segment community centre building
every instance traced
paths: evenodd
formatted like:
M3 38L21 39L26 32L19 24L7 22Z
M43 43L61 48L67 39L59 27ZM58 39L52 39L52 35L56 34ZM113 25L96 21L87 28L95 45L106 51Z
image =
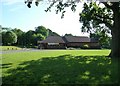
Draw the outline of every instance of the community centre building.
M86 37L87 36L62 36L64 37L58 36L48 36L45 40L41 41L38 41L38 48L43 49L63 49L71 47L72 48L83 48L81 49L85 48L89 48L96 49L100 48L100 46L98 40L98 39Z

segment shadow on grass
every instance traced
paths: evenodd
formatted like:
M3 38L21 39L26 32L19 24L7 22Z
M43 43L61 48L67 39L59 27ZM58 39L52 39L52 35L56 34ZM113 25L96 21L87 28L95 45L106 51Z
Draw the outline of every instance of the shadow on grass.
M4 68L8 68L11 67L12 63L7 63L9 64L0 64L0 67Z
M57 85L73 85L73 84L80 85L78 84L85 86L85 84L88 85L93 85L94 83L94 86L102 84L113 84L117 83L118 78L117 78L118 76L116 70L117 72L117 67L114 61L111 65L111 59L109 59L104 56L80 56L62 55L64 56L52 57L48 57L36 60L28 61L22 63L15 69L9 69L7 72L8 76L6 76L2 77L3 81L3 85L10 84L17 86L24 86L32 84L36 86L45 85L52 85L50 86Z

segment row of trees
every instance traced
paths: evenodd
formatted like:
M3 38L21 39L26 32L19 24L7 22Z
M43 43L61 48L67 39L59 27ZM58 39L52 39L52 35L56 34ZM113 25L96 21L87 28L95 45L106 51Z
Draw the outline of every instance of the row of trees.
M6 28L2 28L2 31L1 29L0 33L2 37L1 36L2 40L2 45L16 45L19 46L17 45L22 46L36 46L37 44L38 39L39 41L44 40L47 36L51 36L56 35L54 36L58 36L60 35L56 33L51 31L50 29L47 29L43 26L39 26L34 29L36 30L30 30L26 32L24 32L21 30L16 28L14 29Z

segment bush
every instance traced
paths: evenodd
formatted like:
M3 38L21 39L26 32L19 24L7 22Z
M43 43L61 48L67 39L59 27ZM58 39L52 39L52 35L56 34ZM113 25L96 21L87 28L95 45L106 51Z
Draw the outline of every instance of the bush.
M88 48L90 47L86 44L85 43L84 47Z
M86 49L90 48L88 44L84 44L82 48L85 49Z

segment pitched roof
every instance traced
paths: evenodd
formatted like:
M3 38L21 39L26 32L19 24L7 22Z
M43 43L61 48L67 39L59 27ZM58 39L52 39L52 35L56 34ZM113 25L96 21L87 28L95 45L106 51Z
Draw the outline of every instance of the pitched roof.
M100 40L97 38L91 38L91 41L89 42L98 42Z
M63 39L67 42L90 42L90 38L83 36L64 36Z
M48 36L45 40L41 41L38 42L41 43L61 43L74 42L98 42L98 39L93 38L89 38L85 36L66 36L60 37L62 36Z
M43 43L65 43L63 39L61 38L63 37L57 36L49 36L44 40L40 42Z

